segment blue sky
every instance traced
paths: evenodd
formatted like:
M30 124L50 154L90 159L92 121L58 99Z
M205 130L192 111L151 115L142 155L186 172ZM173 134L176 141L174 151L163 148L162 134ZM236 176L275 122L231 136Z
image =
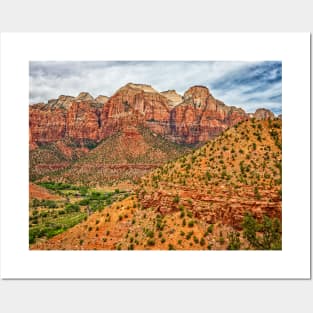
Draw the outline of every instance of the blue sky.
M227 61L83 61L79 62L73 61L55 62L31 61L30 66L30 103L47 102L48 99L57 98L60 94L76 96L82 91L86 91L95 97L100 94L110 96L119 88L129 82L148 84L160 91L174 89L182 95L192 85L203 85L209 88L214 97L228 104L243 108L248 112L253 112L258 108L268 108L277 114L281 113L282 91L282 65L280 61L247 62Z

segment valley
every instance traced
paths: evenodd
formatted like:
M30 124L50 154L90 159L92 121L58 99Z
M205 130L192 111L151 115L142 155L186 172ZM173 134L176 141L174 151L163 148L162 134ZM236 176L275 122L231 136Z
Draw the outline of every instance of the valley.
M30 106L30 190L29 213L29 242L31 250L247 250L282 249L282 120L265 108L249 114L239 108L228 106L213 97L209 90L203 86L190 87L182 97L172 90L160 93L150 86L130 83L121 88L111 97L93 97L85 92L76 97L63 96L47 103Z

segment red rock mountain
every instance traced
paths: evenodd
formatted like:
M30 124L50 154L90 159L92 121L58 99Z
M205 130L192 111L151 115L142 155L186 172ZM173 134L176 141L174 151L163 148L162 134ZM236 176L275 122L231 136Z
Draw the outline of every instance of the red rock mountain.
M81 92L77 97L61 96L57 99L49 100L47 104L39 104L31 105L29 110L30 140L30 148L34 149L37 145L54 142L65 139L70 139L81 143L87 140L98 142L122 129L123 125L138 126L143 126L148 128L153 132L173 141L179 143L196 144L205 142L221 133L225 129L249 117L242 109L226 105L213 97L208 88L201 86L195 86L186 91L183 97L172 90L160 93L148 85L129 83L118 90L110 98L101 95L94 99L88 92ZM261 111L259 115L264 115Z
M269 110L268 109L260 108L258 109L257 109L255 113L253 115L254 118L258 120L273 119L275 118L274 114Z

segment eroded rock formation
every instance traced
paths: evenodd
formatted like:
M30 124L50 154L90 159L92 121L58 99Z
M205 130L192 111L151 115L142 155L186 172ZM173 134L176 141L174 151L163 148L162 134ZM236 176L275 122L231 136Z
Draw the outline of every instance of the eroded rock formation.
M202 143L218 135L227 128L241 121L248 119L249 115L242 109L227 105L213 97L208 88L201 86L194 86L187 90L183 97L171 90L160 93L148 85L129 83L121 88L109 98L103 95L93 98L88 92L81 92L77 97L61 96L57 99L49 100L47 104L41 103L30 106L30 146L32 150L39 144L53 142L64 139L72 139L79 142L86 140L97 142L122 129L124 125L143 126L160 135L174 142L192 144ZM274 118L274 114L270 111L265 109L258 109L253 116L258 119Z

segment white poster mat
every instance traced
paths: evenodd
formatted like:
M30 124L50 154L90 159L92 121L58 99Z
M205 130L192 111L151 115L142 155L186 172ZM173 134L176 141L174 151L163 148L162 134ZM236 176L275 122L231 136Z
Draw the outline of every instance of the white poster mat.
M1 278L205 278L261 278L288 278L301 279L310 278L310 33L241 33L235 34L225 33L66 33L3 33L1 37ZM283 164L283 251L30 251L28 247L28 115L29 93L29 62L42 60L76 61L97 60L173 60L248 61L282 61Z

